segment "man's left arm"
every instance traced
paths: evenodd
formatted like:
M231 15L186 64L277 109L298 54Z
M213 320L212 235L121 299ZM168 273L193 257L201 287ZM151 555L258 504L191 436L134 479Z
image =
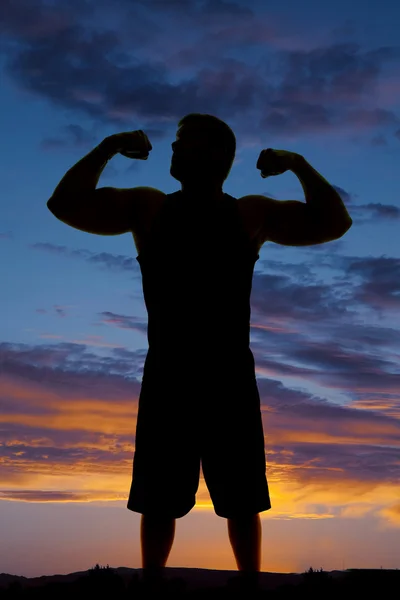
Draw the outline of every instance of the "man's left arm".
M333 186L300 155L295 155L291 164L290 170L298 177L303 188L307 205L309 206L316 221L330 230L340 232L342 236L352 226L352 220L340 196Z

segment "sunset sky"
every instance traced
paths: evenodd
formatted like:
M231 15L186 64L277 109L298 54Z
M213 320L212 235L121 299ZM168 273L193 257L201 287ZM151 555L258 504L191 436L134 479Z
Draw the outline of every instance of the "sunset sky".
M263 180L255 165L261 150L269 147L301 153L340 193L354 224L340 241L298 249L266 242L255 267L252 295L251 343L261 399L272 510L263 513L262 571L301 571L311 566L328 570L355 567L400 568L400 83L399 7L391 0L317 2L313 0L276 2L206 0L2 0L0 11L1 202L0 207L0 311L0 571L30 577L88 569L96 563L140 568L140 515L125 508L131 481L138 397L147 345L147 318L133 236L96 236L73 229L53 217L45 204L64 173L109 134L142 128L154 146L148 161L134 161L117 155L106 167L98 186L133 187L147 184L169 193L181 188L168 172L178 121L189 112L211 113L227 122L237 137L237 156L223 190L235 197L255 193L282 200L304 200L303 189L293 172ZM202 475L195 509L177 523L175 543L167 566L236 569L224 519L216 517Z

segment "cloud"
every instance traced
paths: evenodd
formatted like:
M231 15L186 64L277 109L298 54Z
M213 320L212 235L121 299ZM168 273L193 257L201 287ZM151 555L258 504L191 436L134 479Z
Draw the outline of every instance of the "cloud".
M314 320L328 314L332 317L340 310L340 306L335 303L331 286L316 281L312 286L308 280L306 285L296 282L287 274L272 275L257 272L254 276L252 290L252 304L259 313L268 313L271 317L290 314L292 318ZM314 315L317 307L318 314Z
M381 510L381 515L385 520L389 521L390 524L395 526L400 527L400 504L398 503L391 506L385 508Z
M49 243L38 242L28 246L33 249L71 258L83 260L89 263L99 265L106 268L108 270L122 272L131 272L136 278L139 274L139 268L135 257L133 257L122 255L115 255L111 253L103 252L99 253L83 249L70 249L67 247Z
M85 10L85 3L74 0L64 0L64 6L51 6L43 0L2 0L2 9L1 30L4 35L33 42L39 40L48 34L54 36L69 26L72 21L71 13L68 10L80 7L79 16L81 19L87 13Z
M377 257L373 257L369 256L364 258L353 258L349 257L344 260L346 264L346 271L353 281L358 282L354 284L352 299L361 305L364 305L380 314L382 310L389 311L397 311L400 306L400 259L385 256Z
M365 205L365 209L370 211L371 215L371 220L376 220L376 218L380 219L379 218L387 220L400 220L400 208L396 206L392 205L385 204L379 203L369 203Z
M391 204L373 203L357 204L352 204L349 208L349 212L353 220L353 227L355 223L358 227L365 224L371 224L376 225L380 223L390 222L398 220L400 217L400 209L396 206Z
M41 144L41 148L44 150L50 150L62 148L72 148L76 149L85 148L89 145L94 146L97 142L97 137L95 133L89 131L78 124L71 123L62 127L63 137L51 137L42 139Z
M271 480L276 479L297 483L301 486L311 484L328 488L336 482L340 485L345 485L346 481L351 485L356 483L360 486L364 485L365 489L371 489L379 486L383 483L396 486L400 476L400 470L398 460L399 446L382 446L365 443L357 443L357 432L353 435L353 423L357 426L355 418L353 422L341 423L336 430L340 435L331 435L330 439L336 441L323 443L313 442L298 442L288 439L288 446L270 446L267 451L267 460L271 457L271 464L268 469L271 476ZM327 420L319 419L319 424L322 429L319 436L321 440L328 427ZM350 443L343 442L340 438L341 429L346 432ZM296 437L301 441L302 435L299 430ZM396 444L396 439L385 442ZM368 438L368 428L364 435ZM292 432L296 426L293 421ZM273 420L272 429L277 420ZM304 438L309 437L306 431ZM399 427L397 427L397 437L399 433ZM374 418L369 416L370 422ZM268 427L266 433L268 439Z
M109 491L102 492L75 493L71 492L55 491L27 490L4 490L0 492L0 500L6 500L11 501L43 503L55 502L60 503L104 501L108 502L118 500L125 500L125 495L121 493L113 493Z
M272 319L281 320L287 324L324 322L324 329L336 320L338 323L344 319L348 320L350 327L357 326L358 314L361 310L370 312L371 318L383 316L383 310L396 312L399 306L400 259L385 256L377 257L370 256L364 257L349 256L329 253L324 248L324 252L318 254L312 253L305 268L302 264L288 265L287 270L284 262L271 263L273 271L280 266L279 274L261 272L256 268L253 281L252 296L252 304L257 316L266 314ZM328 284L311 272L312 266L339 272L340 276L335 276L332 282ZM260 265L270 270L269 260L260 261Z
M391 107L370 106L371 93L384 89L385 68L399 59L399 49L387 46L363 51L356 43L332 43L319 47L308 47L297 33L288 34L288 29L267 15L232 2L172 3L148 2L135 3L135 11L129 2L121 1L112 10L107 2L66 2L49 7L42 1L12 3L8 0L3 22L5 66L8 77L25 89L48 100L53 106L92 118L95 124L115 128L140 123L154 140L169 136L169 127L188 112L208 112L235 122L241 136L264 133L283 137L316 133L355 132L399 127L399 121ZM257 62L232 57L232 52L251 50L260 54ZM253 119L246 123L236 118L243 110L252 111ZM63 143L56 139L42 141L45 146ZM91 137L82 136L76 141L89 143Z
M31 381L33 394L35 384L40 386L40 382L46 381L61 394L63 389L73 396L82 385L87 389L87 395L101 393L102 397L107 398L113 397L113 386L119 373L123 378L124 386L118 388L129 396L132 392L132 384L141 377L144 350L132 351L116 347L110 350L110 355L106 357L97 355L94 351L89 351L84 345L67 342L50 345L29 346L2 342L0 346L0 357L3 367L3 375L7 375L13 378ZM65 385L64 374L67 374L68 384Z
M131 329L140 333L147 335L147 320L144 320L137 317L131 316L120 315L113 313L109 311L105 311L100 313L102 318L102 322L109 324L114 325L123 329Z

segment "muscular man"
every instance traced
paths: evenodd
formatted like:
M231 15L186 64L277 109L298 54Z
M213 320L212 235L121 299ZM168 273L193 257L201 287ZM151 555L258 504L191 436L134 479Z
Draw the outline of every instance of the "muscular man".
M236 144L233 132L224 122L210 115L190 114L180 121L173 149L170 173L181 185L181 189L169 195L152 187L117 188L96 186L107 160L118 153L131 157L147 158L152 146L142 130L111 135L69 170L56 188L46 205L58 219L79 230L101 235L115 235L131 232L137 249L148 319L148 351L145 362L139 404L131 487L127 508L141 514L142 569L153 577L163 572L174 540L175 520L184 516L194 507L201 464L216 515L227 519L229 537L239 571L255 579L261 567L261 524L259 513L271 508L266 472L263 428L253 355L250 349L250 297L254 267L260 249L266 241L292 246L320 244L340 238L350 228L352 221L340 197L331 185L298 154L281 150L262 150L257 165L263 176L276 175L290 170L298 176L305 192L306 201L277 201L261 195L247 195L237 199L222 191L233 162Z

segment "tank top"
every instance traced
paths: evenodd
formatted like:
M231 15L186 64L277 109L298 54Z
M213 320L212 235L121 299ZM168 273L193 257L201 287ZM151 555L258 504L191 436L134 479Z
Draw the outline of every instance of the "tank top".
M231 368L236 363L239 369L246 365L254 374L254 359L250 349L250 299L254 266L259 257L243 226L235 198L225 193L220 201L210 207L183 195L181 190L166 195L163 205L154 221L146 244L136 258L141 268L143 294L148 316L147 334L149 347L144 367L172 368L177 361L188 368L194 364L202 366L211 374L213 366L220 371L228 362Z

